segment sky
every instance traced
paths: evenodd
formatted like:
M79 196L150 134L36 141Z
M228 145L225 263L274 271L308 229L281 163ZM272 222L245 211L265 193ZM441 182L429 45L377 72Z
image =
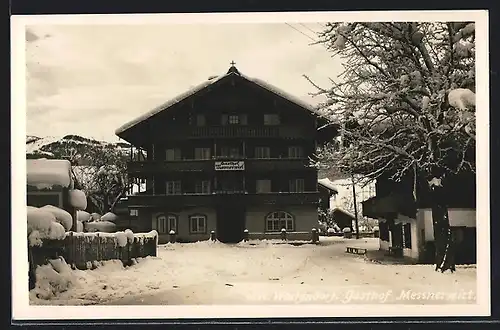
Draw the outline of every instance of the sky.
M233 60L240 72L248 76L262 79L313 104L320 100L309 96L317 90L302 76L307 75L322 86L330 86L329 78L335 78L342 71L340 60L335 58L321 45L310 45L316 37L314 33L322 30L322 23L288 23L165 24L103 25L88 24L54 25L45 24L27 25L26 30L26 68L27 134L41 137L74 134L110 141L119 141L113 132L120 126L205 80L210 76L225 74Z

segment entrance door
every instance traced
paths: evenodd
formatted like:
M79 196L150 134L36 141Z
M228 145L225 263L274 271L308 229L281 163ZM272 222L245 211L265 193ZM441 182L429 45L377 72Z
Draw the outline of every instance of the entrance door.
M236 243L240 242L243 238L243 233L245 225L245 209L243 205L238 203L233 202L228 200L227 203L223 203L217 207L217 238L220 242L227 243Z

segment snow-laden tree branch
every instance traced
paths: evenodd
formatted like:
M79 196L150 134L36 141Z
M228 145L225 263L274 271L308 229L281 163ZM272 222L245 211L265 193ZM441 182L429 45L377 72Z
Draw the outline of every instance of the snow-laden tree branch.
M334 58L342 61L344 71L335 79L331 79L331 86L320 86L307 77L319 94L325 95L328 101L322 104L322 112L324 116L341 124L342 144L332 143L318 151L317 160L320 168L343 173L362 173L371 179L390 174L393 180L415 175L428 181L431 189L447 175L462 172L475 172L475 28L471 22L360 22L356 23L330 23L318 36L318 43L324 45ZM447 228L447 211L441 207L442 222L435 223L435 227ZM443 232L443 241L449 243L449 234Z

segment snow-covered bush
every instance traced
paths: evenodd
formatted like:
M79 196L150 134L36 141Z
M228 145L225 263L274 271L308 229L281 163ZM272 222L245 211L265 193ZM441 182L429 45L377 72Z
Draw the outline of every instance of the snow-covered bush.
M40 299L49 299L59 294L68 290L75 282L75 278L70 268L62 257L57 258L59 259L50 260L48 264L36 267L36 287L29 293Z
M72 220L72 215L68 212L60 208L56 207L52 205L46 205L40 208L42 210L46 210L52 213L55 217L57 222L58 222L63 225L66 231L67 231L71 230L73 219Z
M28 205L27 212L27 233L30 246L42 246L42 239L54 239L61 240L65 238L65 228L57 220L53 213L49 211L34 207Z
M327 229L327 233L330 234L332 234L336 232L335 229L330 227L330 228Z
M91 217L90 221L100 221L101 217L102 216L98 213L94 213L96 212L92 213L91 212Z
M90 214L87 212L82 210L78 210L77 213L77 220L83 223L91 220L91 214Z
M107 213L101 216L100 219L102 221L107 221L112 222L116 221L117 217L114 213L110 212L107 212Z
M116 230L116 226L114 223L107 221L94 221L92 222L86 222L84 225L85 230L88 232L97 232L114 233Z
M87 199L84 192L80 190L72 189L74 190L69 190L69 199L70 205L79 210L85 210L87 207Z
M343 228L342 232L345 233L351 233L351 229L352 228L346 227L344 228Z

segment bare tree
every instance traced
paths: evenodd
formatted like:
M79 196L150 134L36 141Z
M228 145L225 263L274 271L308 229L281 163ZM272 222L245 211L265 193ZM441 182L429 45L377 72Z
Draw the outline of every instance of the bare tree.
M344 70L337 80L331 80L331 86L325 89L306 77L329 101L321 105L322 111L330 120L342 123L343 149L327 146L318 153L319 163L347 173L353 170L372 179L389 174L397 181L410 175L414 181L414 199L418 180L427 180L433 199L432 209L436 250L436 270L455 270L451 235L446 202L442 192L448 176L463 172L475 172L475 25L469 22L361 22L357 23L329 23L319 35L319 42L344 62Z
M79 189L83 190L87 196L99 210L101 214L114 210L115 205L127 190L128 186L126 171L126 160L127 156L118 148L110 145L111 146L97 147L90 151L91 155L86 155L85 158L89 160L87 165L73 166L73 174L75 182Z

